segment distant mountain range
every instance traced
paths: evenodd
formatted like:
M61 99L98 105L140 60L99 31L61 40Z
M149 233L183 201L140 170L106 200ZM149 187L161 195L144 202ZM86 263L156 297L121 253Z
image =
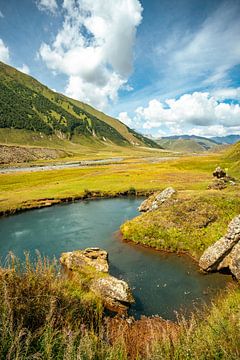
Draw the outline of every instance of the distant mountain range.
M86 142L91 145L91 143L106 144L124 146L142 146L147 147L160 148L160 145L131 129L120 121L105 114L84 103L72 99L51 90L32 77L22 73L12 67L0 62L0 128L5 129L13 129L40 134L59 140L69 141L79 143L77 144Z
M210 150L216 148L221 146L219 145L233 144L240 140L240 135L230 135L222 137L214 137L208 138L199 136L191 135L177 135L173 136L163 137L155 140L159 145L166 149L174 151L183 152L195 153L199 153Z
M240 141L240 135L232 134L230 135L229 135L221 137L212 137L210 138L218 143L223 144L234 144L239 141Z
M180 152L199 153L207 151L215 147L219 146L219 143L218 143L214 140L192 135L192 136L187 135L183 135L179 136L175 136L163 137L159 139L156 140L157 143L164 148L167 149L174 151Z

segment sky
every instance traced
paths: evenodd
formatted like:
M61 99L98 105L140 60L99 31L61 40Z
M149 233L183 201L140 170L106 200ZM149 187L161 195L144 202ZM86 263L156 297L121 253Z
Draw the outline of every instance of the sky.
M224 136L230 134L240 134L240 0L43 0L0 0L0 60L32 76L53 90L90 104L100 110L119 119L132 128L142 133L158 137L184 134L206 136Z

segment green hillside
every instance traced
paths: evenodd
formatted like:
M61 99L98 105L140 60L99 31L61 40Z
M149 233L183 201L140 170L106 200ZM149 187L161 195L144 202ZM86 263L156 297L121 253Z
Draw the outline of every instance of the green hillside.
M240 140L239 142L231 146L226 153L227 154L227 158L233 161L240 161Z
M63 140L71 140L71 142L84 143L93 141L104 144L113 144L123 146L144 146L156 148L161 147L153 141L138 134L129 128L118 120L104 114L88 105L54 92L30 76L24 74L11 67L0 62L0 128L15 129L22 129L42 134L45 136L53 136Z
M164 148L167 149L174 151L186 153L201 153L217 147L219 145L214 141L206 138L194 136L182 136L184 137L178 136L174 136L172 137L167 137L156 140L157 143Z

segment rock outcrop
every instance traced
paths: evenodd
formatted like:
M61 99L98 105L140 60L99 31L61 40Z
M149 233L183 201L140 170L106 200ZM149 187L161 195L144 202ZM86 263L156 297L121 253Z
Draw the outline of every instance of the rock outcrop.
M199 266L205 271L219 271L223 269L228 268L238 281L240 278L240 214L231 221L228 227L227 233L215 243L208 248L203 254L199 262Z
M102 250L96 247L92 247L94 248L87 248L84 250L79 250L62 254L60 259L60 263L67 268L67 269L72 271L82 269L87 267L88 266L95 268L97 271L101 272L108 273L109 269L108 260L108 253L104 250Z
M98 248L88 248L84 250L79 250L62 254L60 258L60 262L67 276L82 274L87 274L89 281L88 285L90 290L99 296L102 300L105 307L109 310L122 314L126 313L130 304L134 303L134 299L131 290L126 282L109 275L108 254L106 251Z
M213 175L213 176L217 178L218 179L220 179L226 177L226 175L227 175L225 170L220 167L218 167L214 170Z
M138 209L141 212L147 212L155 210L157 210L161 205L162 204L169 199L175 194L176 194L176 190L171 187L169 187L167 188L161 192L157 192L152 195L142 203Z
M236 184L236 180L232 177L227 174L226 171L221 168L222 167L218 167L214 170L213 175L214 178L212 182L208 187L208 189L218 190L222 190L226 188L229 185L234 185Z

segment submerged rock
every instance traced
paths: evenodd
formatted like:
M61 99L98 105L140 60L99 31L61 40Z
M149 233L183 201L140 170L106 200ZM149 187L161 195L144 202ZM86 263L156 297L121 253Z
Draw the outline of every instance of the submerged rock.
M107 309L121 314L126 313L129 306L135 302L130 288L126 282L118 279L108 274L109 269L108 260L108 253L104 250L97 248L88 248L84 250L79 250L62 254L60 258L60 262L64 269L67 276L70 276L81 273L89 275L88 285L90 290L97 294L102 300L104 305Z
M205 271L218 271L223 269L228 268L236 278L236 279L240 280L240 214L231 221L228 227L227 233L215 243L205 250L199 262L199 266Z
M79 250L71 252L64 253L62 254L59 262L69 270L73 270L72 271L81 269L87 266L90 266L94 268L98 271L101 272L108 273L109 269L108 260L108 254L106 251L96 247L91 247L93 248L87 248L84 250Z
M161 192L157 192L152 195L142 203L138 209L141 212L146 212L156 210L160 207L161 203L162 204L169 199L175 194L176 194L176 190L171 187L169 187L167 188Z

